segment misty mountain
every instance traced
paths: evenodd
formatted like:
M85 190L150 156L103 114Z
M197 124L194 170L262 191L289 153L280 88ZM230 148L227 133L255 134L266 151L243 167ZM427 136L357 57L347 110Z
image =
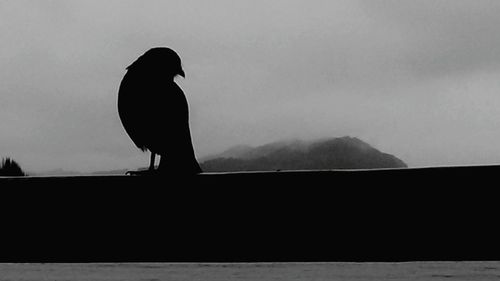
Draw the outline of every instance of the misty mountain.
M50 170L34 172L30 172L29 175L34 176L94 176L117 175L125 175L125 173L129 170L127 169L123 169L105 170L101 171L85 172L71 170L57 169L53 169L55 170ZM143 169L147 169L147 166L146 168Z
M43 171L29 172L29 175L32 176L77 176L84 175L84 173L77 171L70 170L66 170L59 168L60 169L47 170Z
M309 142L299 140L276 142L257 147L245 146L235 146L219 154L201 159L201 164L203 171L208 172L235 171L263 171L286 170L308 170L331 169L362 169L385 168L406 168L407 166L403 161L390 154L384 153L374 148L360 139L346 136L346 137L326 139Z
M234 146L226 150L221 153L205 157L200 159L200 162L204 162L215 159L220 158L231 158L249 160L267 156L277 150L281 149L285 147L289 149L294 150L305 151L309 144L309 143L304 141L298 140L289 140L287 141L283 141L275 142L260 146L256 147L245 145L240 145Z

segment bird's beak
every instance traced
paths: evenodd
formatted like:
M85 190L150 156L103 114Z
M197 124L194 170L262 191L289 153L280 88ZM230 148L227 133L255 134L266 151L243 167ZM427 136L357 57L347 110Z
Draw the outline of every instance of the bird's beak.
M185 72L181 69L178 74L184 78L185 78Z

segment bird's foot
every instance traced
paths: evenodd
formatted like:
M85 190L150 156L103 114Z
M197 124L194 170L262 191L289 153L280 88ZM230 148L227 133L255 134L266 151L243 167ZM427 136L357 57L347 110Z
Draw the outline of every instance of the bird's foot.
M157 170L153 170L149 169L150 170L144 170L132 171L128 171L127 170L126 175L135 176L149 176L158 175L158 171Z

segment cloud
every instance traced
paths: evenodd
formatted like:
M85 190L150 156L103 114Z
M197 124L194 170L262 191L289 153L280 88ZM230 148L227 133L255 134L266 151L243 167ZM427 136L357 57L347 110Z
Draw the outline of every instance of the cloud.
M416 75L432 78L453 74L464 74L484 69L498 70L500 63L500 39L498 33L500 5L499 1L481 0L477 1L463 0L428 0L418 1L404 0L400 1L390 0L378 0L372 1L362 0L365 9L372 18L386 26L390 26L397 30L402 41L406 42L402 49L394 48L397 59Z
M0 153L8 153L30 169L59 168L61 162L70 169L89 169L93 166L119 168L147 165L147 156L139 153L125 134L116 113L116 95L125 67L150 47L163 45L173 47L182 57L187 77L178 81L190 101L192 130L196 151L201 157L240 143L259 144L286 137L310 138L348 134L361 137L389 152L400 155L411 164L462 163L468 161L494 161L499 154L492 140L500 136L493 130L500 99L495 94L500 88L496 81L500 72L499 2L495 0L356 0L322 1L285 0L273 1L152 1L47 1L39 2L17 0L0 2L0 39L3 43L0 53L0 104L1 132ZM469 137L478 132L482 135L482 141ZM457 151L468 151L459 157Z

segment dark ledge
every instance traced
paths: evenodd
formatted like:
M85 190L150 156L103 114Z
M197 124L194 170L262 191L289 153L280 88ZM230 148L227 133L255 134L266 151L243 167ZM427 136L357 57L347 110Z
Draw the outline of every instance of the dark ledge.
M0 192L2 217L0 232L0 261L23 262L63 262L142 261L173 262L319 261L405 261L428 260L500 260L499 199L496 182L500 172L500 166L478 166L366 171L312 171L203 174L190 178L113 176L0 178Z

